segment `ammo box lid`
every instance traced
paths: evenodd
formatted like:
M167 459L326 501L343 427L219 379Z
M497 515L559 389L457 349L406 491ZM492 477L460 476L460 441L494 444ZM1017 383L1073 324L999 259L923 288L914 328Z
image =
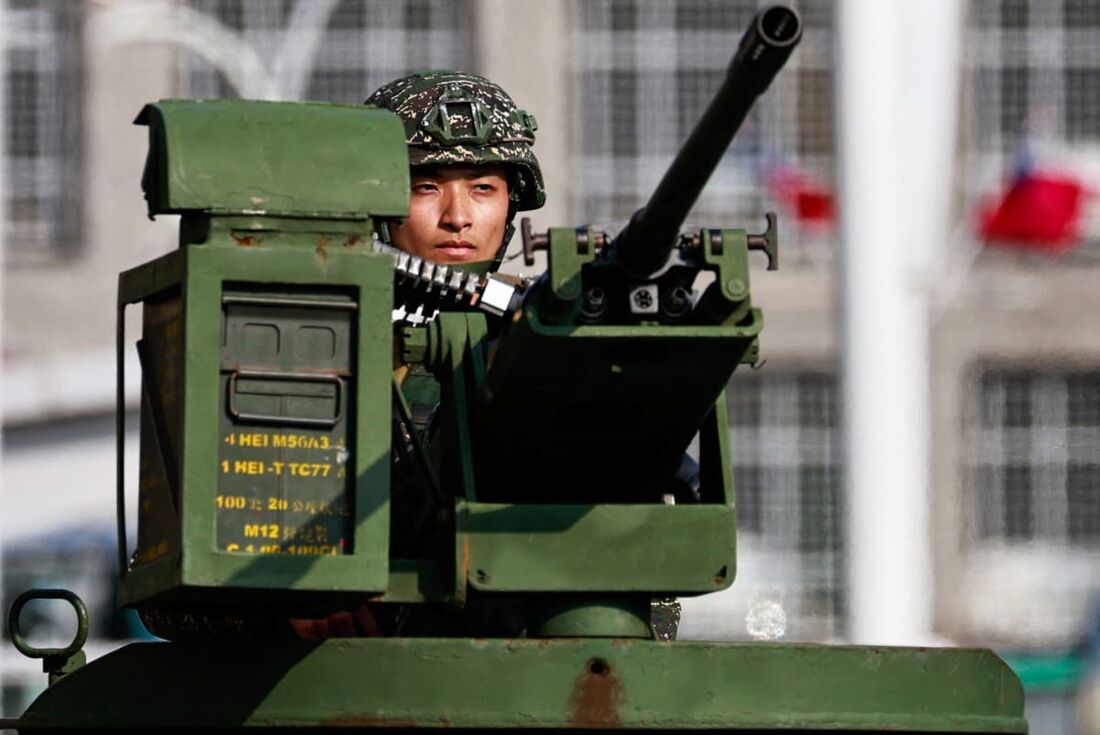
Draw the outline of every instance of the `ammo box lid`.
M150 145L142 181L150 215L200 210L214 214L241 214L363 220L369 216L404 216L408 212L409 172L403 125L394 113L372 107L315 103L226 100L165 100L143 107L134 124L150 126Z

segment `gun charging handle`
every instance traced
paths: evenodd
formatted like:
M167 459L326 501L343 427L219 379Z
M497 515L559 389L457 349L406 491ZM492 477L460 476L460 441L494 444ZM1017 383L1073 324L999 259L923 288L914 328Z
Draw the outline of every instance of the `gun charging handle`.
M778 270L778 246L777 217L775 212L767 212L765 215L767 223L766 231L761 234L748 234L747 239L747 245L749 249L765 252L768 260L767 270L772 271Z
M532 232L531 220L528 216L521 218L521 238L525 264L529 267L535 265L535 252L539 250L548 250L549 240L548 234L536 234Z

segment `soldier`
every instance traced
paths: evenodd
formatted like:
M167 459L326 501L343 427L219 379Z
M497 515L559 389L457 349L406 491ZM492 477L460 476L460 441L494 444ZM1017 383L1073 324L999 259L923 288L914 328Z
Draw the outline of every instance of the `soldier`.
M453 71L427 71L400 78L379 88L364 103L394 111L404 122L410 165L410 212L407 218L382 223L381 239L406 252L428 260L467 268L498 267L514 232L513 219L518 211L537 209L546 201L541 169L532 150L537 126L534 116L518 108L504 89L484 77ZM309 639L392 634L397 623L385 611L365 605L357 610L337 612L323 619L289 621L299 637ZM429 622L405 620L405 627L452 627L454 634L506 629L519 633L523 622L514 622L514 605L457 616L431 616ZM407 487L394 498L393 512L399 524L416 512L416 494ZM409 397L415 416L418 406L430 411L438 400L437 389L425 400ZM414 610L409 613L422 618L426 611ZM408 533L397 536L413 538L415 534Z
M537 209L545 203L545 191L540 167L532 150L537 126L534 116L518 108L506 92L498 85L483 77L452 71L431 71L412 74L380 87L365 102L395 112L404 123L411 170L410 217L384 223L382 238L402 250L434 262L464 264L488 262L498 266L514 230L512 222L517 211Z
M546 200L541 172L531 147L537 126L533 116L517 107L500 86L482 77L456 72L436 71L413 74L384 85L365 101L397 113L404 122L410 162L410 215L404 220L384 223L382 238L402 250L425 259L448 264L489 263L494 270L499 265L514 230L512 222L517 211L540 208ZM400 622L387 617L387 611L365 605L356 610L337 612L323 619L290 621L297 635L306 639L384 635L399 629L406 634L447 631L452 635L521 635L526 623L521 601L508 599L470 600L461 615L448 615L414 606L405 610ZM674 637L681 609L675 600L661 600L654 604L655 633L664 640ZM416 509L407 505L417 493L396 493L392 510L399 520ZM429 411L435 402L435 397L424 404Z

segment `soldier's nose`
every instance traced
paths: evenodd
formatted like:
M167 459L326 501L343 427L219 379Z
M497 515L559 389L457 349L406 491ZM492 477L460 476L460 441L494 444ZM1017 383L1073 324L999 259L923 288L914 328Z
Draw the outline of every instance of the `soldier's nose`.
M441 222L446 229L453 231L459 231L468 227L472 224L472 218L468 205L461 196L452 196L448 196L442 213Z

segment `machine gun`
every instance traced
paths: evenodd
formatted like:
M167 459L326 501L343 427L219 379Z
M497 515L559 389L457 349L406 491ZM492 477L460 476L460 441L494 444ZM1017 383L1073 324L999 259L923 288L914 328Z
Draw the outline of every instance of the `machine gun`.
M748 249L766 251L769 271L778 269L778 245L774 214L768 214L768 230L760 235L734 234L727 244L721 230L681 233L681 226L758 96L765 91L801 39L800 18L789 8L775 6L760 12L744 34L723 82L645 206L638 210L623 231L611 242L605 233L578 232L577 254L597 253L591 268L585 268L580 312L564 307L558 321L576 318L582 323L657 321L664 323L734 323L745 315L749 283L743 279L744 263L731 257L723 260L726 248L733 252ZM535 251L549 249L550 237L533 235L528 221L522 228L525 259L532 265ZM702 270L717 270L719 276L700 301L692 292L693 278ZM570 289L562 287L573 274L551 276L553 297L567 304L577 301ZM553 319L551 309L544 309L544 316Z
M486 497L546 502L659 502L663 496L714 503L732 502L730 482L713 465L726 462L706 450L701 457L701 488L683 492L684 453L713 413L736 365L757 360L761 315L750 303L748 250L764 250L770 270L779 267L776 216L769 212L767 232L751 236L741 229L708 229L683 233L679 229L757 97L766 89L801 38L800 18L787 7L771 7L758 14L742 39L721 86L652 195L617 238L586 228L561 228L536 236L525 219L522 226L524 252L530 263L536 250L548 251L548 271L498 346L483 387L474 436L495 455L480 464L480 487ZM712 278L704 290L694 287L703 272Z
M614 258L629 273L642 278L667 267L667 261L679 239L679 228L758 96L765 91L801 39L801 25L797 16L787 7L771 7L758 14L743 37L727 71L726 78L645 207L637 211L627 227L613 242ZM749 240L749 247L767 251L771 271L779 267L774 239L766 234ZM659 313L675 318L675 310L667 307ZM687 244L696 248L700 247L700 241L690 239ZM635 303L631 313L639 313Z
M732 584L735 570L734 501L724 389L735 366L756 361L762 318L749 299L748 251L762 248L776 264L775 220L761 237L734 228L678 233L684 217L750 106L800 37L798 16L783 7L756 16L715 102L648 204L615 241L589 228L555 228L538 238L526 228L525 249L549 252L546 278L520 294L492 281L379 252L372 244L375 220L407 213L408 167L400 122L388 112L358 107L281 103L167 101L147 107L138 120L151 130L144 186L151 214L181 214L180 249L122 274L119 287L119 599L174 642L133 644L84 666L79 640L64 649L37 649L19 634L19 612L29 598L61 595L47 590L19 598L9 618L12 638L26 655L42 657L54 683L19 720L0 723L23 730L226 727L739 729L1026 732L1020 683L990 652L658 641L649 623L652 598L715 592ZM142 412L137 548L126 548L122 440L123 311L141 303ZM276 622L364 606L379 616L399 612L388 637L310 642L279 636ZM406 369L427 371L440 383L439 410L422 436L414 427ZM405 288L434 291L441 312L428 324L392 324L390 309ZM700 486L695 497L679 496L667 486L697 435ZM468 309L474 294L506 317L491 330L485 313ZM522 638L492 612L502 608L519 613ZM712 271L714 282L696 297L693 286L700 272Z

